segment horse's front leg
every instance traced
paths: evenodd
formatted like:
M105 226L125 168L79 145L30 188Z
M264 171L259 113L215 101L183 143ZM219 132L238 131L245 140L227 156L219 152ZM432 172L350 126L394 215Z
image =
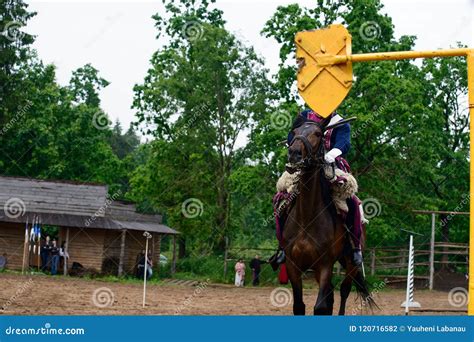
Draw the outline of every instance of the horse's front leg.
M341 284L340 288L341 302L340 301L339 315L345 315L345 311L346 303L348 297L351 291L352 285L353 280L357 272L357 268L353 265L350 257L346 257L346 274Z
M334 297L334 292L332 282L332 269L329 265L322 268L317 274L319 286L319 290L318 295L314 309L314 315L332 315L333 311Z
M294 315L305 315L305 305L303 301L302 273L299 268L295 265L287 258L287 268L288 276L292 286L293 294L293 311Z

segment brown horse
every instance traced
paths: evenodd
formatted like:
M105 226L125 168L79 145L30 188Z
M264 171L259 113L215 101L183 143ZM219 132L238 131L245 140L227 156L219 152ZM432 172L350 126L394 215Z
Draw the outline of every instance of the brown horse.
M305 315L302 288L302 273L308 270L313 270L319 285L319 291L314 310L314 315L332 315L333 311L334 295L332 280L333 266L338 260L347 272L340 288L341 299L339 314L344 316L346 302L354 281L357 291L368 306L374 304L367 287L363 274L352 262L352 249L349 236L342 219L337 213L330 194L330 185L324 174L324 130L328 121L324 120L321 124L311 121L306 121L293 130L294 138L288 149L288 160L290 165L295 169L300 171L298 190L298 195L286 221L283 236L284 246L288 276L293 290L293 311L295 315ZM366 237L364 232L362 240Z

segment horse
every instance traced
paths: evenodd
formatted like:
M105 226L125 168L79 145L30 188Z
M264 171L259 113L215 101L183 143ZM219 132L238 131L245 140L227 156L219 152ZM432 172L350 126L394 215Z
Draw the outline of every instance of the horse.
M298 195L287 216L283 237L287 271L293 292L293 315L305 315L305 305L303 301L302 274L308 270L313 270L319 287L319 291L314 308L314 315L333 315L334 287L332 283L333 267L338 261L345 270L345 276L340 287L340 300L339 315L344 315L347 299L351 291L353 282L364 303L371 308L375 303L369 292L363 273L352 261L352 248L348 231L345 227L343 218L337 214L335 206L331 199L330 184L325 176L324 169L325 165L324 158L324 132L329 120L324 120L319 123L313 121L305 120L302 124L293 129L294 137L288 147L288 164L293 169L287 168L288 172L299 171ZM361 241L363 247L365 240L365 229Z

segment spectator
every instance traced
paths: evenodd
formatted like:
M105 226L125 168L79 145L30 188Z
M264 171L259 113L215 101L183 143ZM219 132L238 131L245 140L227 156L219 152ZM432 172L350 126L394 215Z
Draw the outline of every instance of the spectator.
M57 247L57 243L55 239L54 238L52 242L51 253L51 275L56 275L57 273L59 262L60 257L59 256L59 248Z
M69 255L66 249L66 244L67 243L63 242L59 251L59 255L61 258L63 268L65 264L66 268L67 268L67 262L69 258Z
M42 271L46 271L49 266L50 268L50 256L51 250L50 237L46 235L46 238L42 240L42 245L40 253L41 261L41 269Z
M6 269L6 267L8 263L7 253L3 253L2 257L1 255L0 258L0 270Z
M239 259L237 263L235 265L235 272L236 270L235 277L235 286L239 287L243 287L244 286L245 274L245 264L243 261L243 259Z
M259 278L261 270L261 265L268 262L260 260L259 255L257 254L254 259L252 259L250 263L250 267L253 273L253 280L252 282L253 286L258 286L259 284Z
M145 254L145 250L141 250L143 251L137 256L138 263L137 261L137 277L139 278L143 278L144 276ZM150 279L153 273L152 271L152 267L153 265L150 256L151 253L148 253L147 262L147 279Z

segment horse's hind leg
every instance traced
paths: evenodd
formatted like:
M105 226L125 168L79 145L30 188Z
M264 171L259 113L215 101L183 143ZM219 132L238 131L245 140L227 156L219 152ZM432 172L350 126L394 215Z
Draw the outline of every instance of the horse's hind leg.
M334 298L334 292L332 282L332 268L327 267L322 269L317 280L319 284L319 290L317 299L316 303L314 307L314 315L332 315L333 310Z
M287 264L287 268L288 276L292 286L293 294L293 311L294 315L305 315L305 305L303 301L303 292L302 277L302 273L295 265L294 266L290 260Z

